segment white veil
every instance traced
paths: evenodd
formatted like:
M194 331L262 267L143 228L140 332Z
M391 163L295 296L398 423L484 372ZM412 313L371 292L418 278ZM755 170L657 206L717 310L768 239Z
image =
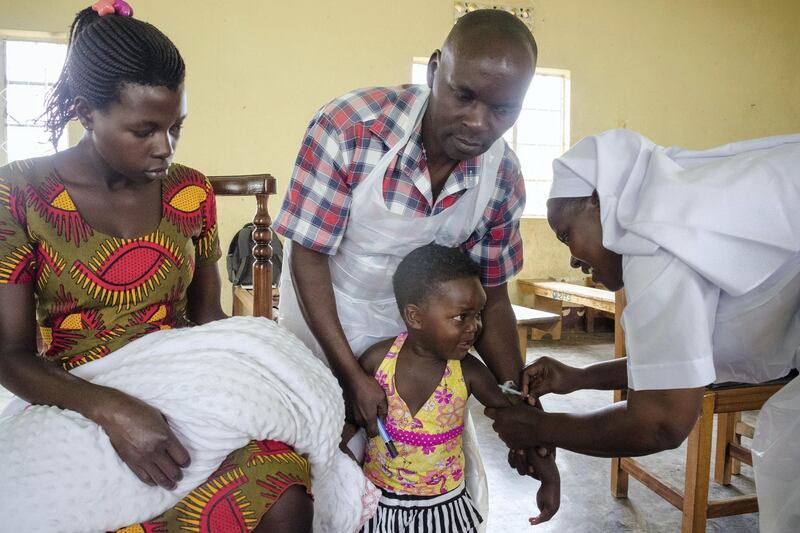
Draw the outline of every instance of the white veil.
M740 295L757 286L800 250L800 134L773 137L730 144L704 151L691 151L676 147L664 148L634 131L618 129L585 138L553 163L554 175L550 198L588 196L597 189L600 203L604 247L624 255L651 255L661 246L677 257L730 295Z

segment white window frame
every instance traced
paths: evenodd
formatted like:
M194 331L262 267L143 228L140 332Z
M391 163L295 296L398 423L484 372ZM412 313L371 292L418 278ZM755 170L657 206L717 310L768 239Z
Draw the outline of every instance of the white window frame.
M50 32L19 30L12 30L0 29L0 93L4 92L7 87L6 72L6 41L25 41L44 42L62 44L67 45L69 36L68 33L58 32ZM7 141L6 118L7 109L6 108L5 98L0 98L0 133L0 166L8 163L6 156L5 146ZM66 136L67 131L63 132Z

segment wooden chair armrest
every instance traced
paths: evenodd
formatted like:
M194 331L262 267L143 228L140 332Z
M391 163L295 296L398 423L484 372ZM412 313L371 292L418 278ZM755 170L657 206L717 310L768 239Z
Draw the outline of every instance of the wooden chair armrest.
M216 176L208 176L216 195L225 196L247 196L261 194L275 194L276 190L276 181L274 177L269 174L254 174L250 175Z

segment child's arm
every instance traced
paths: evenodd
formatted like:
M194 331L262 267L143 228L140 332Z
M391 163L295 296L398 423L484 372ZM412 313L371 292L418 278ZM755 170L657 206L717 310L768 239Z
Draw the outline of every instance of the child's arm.
M555 461L555 454L549 453L542 458L536 450L529 450L521 455L514 451L510 453L517 456L515 463L526 461L533 471L529 474L540 480L541 484L537 494L537 506L540 511L539 516L529 518L530 524L535 525L550 520L556 513L560 505L560 476ZM462 370L468 390L479 401L486 407L495 406L505 406L517 402L507 397L498 387L495 378L487 367L473 356L468 353L462 364ZM518 464L512 464L518 471L527 469Z
M486 407L505 407L513 404L498 387L495 377L486 366L471 354L467 354L462 363L462 370L467 388L469 394L474 395L479 402Z

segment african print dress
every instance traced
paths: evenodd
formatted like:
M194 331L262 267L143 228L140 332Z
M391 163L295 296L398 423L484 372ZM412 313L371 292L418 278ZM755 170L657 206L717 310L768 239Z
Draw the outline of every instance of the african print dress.
M210 182L199 172L174 163L162 184L162 218L155 231L134 239L117 238L94 230L81 215L48 157L12 163L0 170L0 284L31 284L36 295L40 355L68 370L100 358L150 332L190 325L187 315L187 291L196 267L215 264L221 255L217 233L215 200ZM294 484L310 488L309 463L285 444L274 441L252 441L247 447L232 452L210 479L162 515L150 521L123 529L127 532L170 532L184 531L226 533L251 531L281 493Z

